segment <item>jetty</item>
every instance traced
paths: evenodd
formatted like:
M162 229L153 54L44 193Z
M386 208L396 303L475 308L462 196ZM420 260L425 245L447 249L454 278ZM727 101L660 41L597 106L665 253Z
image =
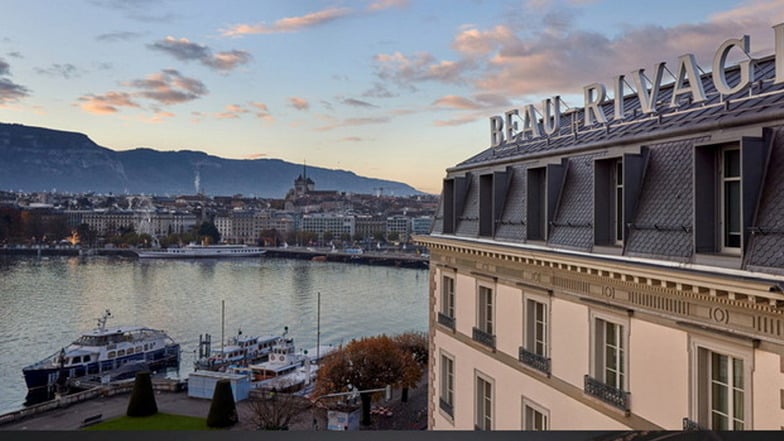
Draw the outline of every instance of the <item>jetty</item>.
M425 254L407 253L392 251L367 251L360 254L325 248L321 249L306 247L266 247L265 257L272 257L300 259L315 261L321 261L351 263L421 269L429 269L429 256Z

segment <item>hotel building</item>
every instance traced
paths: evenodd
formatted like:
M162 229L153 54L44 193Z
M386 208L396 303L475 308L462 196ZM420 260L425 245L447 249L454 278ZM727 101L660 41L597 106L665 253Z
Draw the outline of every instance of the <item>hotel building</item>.
M784 430L784 27L778 25L776 57L747 61L725 69L726 53L749 43L747 39L728 40L717 50L713 73L697 74L693 56L681 56L672 82L663 85L661 64L649 79L642 71L617 79L615 100L606 99L603 85L585 87L586 107L563 111L557 97L544 102L538 119L532 106L491 119L491 147L448 169L431 235L414 238L430 249L430 322L429 428L436 430L628 430L689 429ZM522 130L511 124L518 116Z

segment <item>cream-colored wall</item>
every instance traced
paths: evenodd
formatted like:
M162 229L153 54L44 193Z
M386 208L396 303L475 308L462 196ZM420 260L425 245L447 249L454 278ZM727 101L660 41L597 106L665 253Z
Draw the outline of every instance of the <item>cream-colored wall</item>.
M522 397L524 396L549 410L552 430L628 430L628 427L603 414L544 384L535 378L510 367L481 352L472 349L456 340L449 335L437 330L434 338L436 358L440 360L441 349L453 356L455 361L454 425L438 409L438 388L433 400L434 430L474 430L474 378L477 370L492 379L494 386L494 430L518 430L522 428ZM439 388L440 365L436 364L436 384Z
M668 430L682 430L682 418L689 416L689 357L687 332L632 318L630 322L629 349L628 347L629 365L628 379L631 396L631 408L633 412Z
M588 323L589 319L588 308L584 305L555 298L552 298L551 305L552 310L551 319L551 371L553 376L566 381L576 387L582 389L584 385L584 375L589 373L589 328Z
M784 425L784 414L781 391L784 390L784 372L782 372L782 364L781 355L755 349L754 354L753 391L753 430L781 430Z
M457 273L455 284L455 311L456 327L457 331L470 336L473 328L476 324L476 304L477 300L476 289L476 282L475 278L459 273Z
M496 315L496 349L517 359L522 340L523 331L522 326L523 311L522 292L519 288L515 288L498 284L497 289L496 304L497 302Z

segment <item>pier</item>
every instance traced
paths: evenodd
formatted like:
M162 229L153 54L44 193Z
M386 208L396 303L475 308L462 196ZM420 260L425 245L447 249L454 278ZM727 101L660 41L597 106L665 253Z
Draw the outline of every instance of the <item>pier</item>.
M364 264L368 265L391 266L407 268L425 269L429 269L429 256L425 255L419 255L412 253L390 252L365 252L361 254L348 252L334 251L328 248L320 249L313 248L295 247L279 248L281 247L267 247L265 256L269 257L302 259L316 261L323 261Z

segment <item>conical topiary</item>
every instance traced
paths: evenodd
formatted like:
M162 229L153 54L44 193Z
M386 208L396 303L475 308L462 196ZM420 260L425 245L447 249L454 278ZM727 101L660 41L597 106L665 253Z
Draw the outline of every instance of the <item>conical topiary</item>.
M229 380L225 379L220 379L216 384L206 423L208 427L228 427L238 423L238 416L234 399Z
M138 372L136 375L133 390L128 405L126 414L130 417L142 417L156 414L158 410L153 388L149 372Z

